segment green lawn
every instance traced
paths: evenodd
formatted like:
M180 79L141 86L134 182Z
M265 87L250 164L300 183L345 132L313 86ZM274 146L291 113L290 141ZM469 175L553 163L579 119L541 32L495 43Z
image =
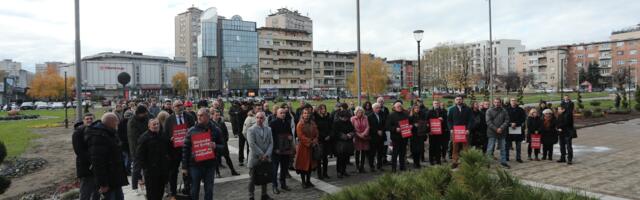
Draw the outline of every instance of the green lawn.
M34 132L34 127L51 126L61 126L64 121L64 110L33 110L21 111L21 114L30 114L28 115L36 114L42 117L55 117L57 118L28 120L8 121L0 121L0 141L4 142L8 151L8 158L22 154L31 144L29 141L42 137ZM70 109L68 112L69 114L70 128L72 128L75 115L74 110ZM2 112L0 116L6 116L7 112ZM98 111L100 115L103 112Z

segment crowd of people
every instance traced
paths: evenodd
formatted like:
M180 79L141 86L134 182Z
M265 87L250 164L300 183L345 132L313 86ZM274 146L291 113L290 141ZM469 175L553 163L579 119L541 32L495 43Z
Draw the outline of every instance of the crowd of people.
M497 161L505 168L509 168L510 151L515 149L515 161L522 164L521 146L526 140L528 161L540 161L540 150L542 150L542 160L553 160L553 145L560 143L561 156L557 161L571 165L573 161L572 139L577 137L573 122L573 104L567 95L557 109L542 101L538 107L521 107L515 98L507 103L497 97L491 104L487 101L465 103L463 96L457 96L448 108L440 101L434 100L430 109L418 99L409 103L398 100L393 103L391 109L385 107L384 97L377 98L375 103L366 102L361 106L338 102L330 113L325 104L313 105L301 101L300 107L293 109L291 102L270 106L268 102L232 101L225 119L225 102L220 99L211 102L201 101L196 104L179 100L158 103L154 100L122 102L96 120L94 114L88 113L76 124L72 138L76 159L77 175L80 181L80 199L124 199L122 187L129 185L137 192L145 191L147 199L174 199L181 194L196 200L200 197L200 185L203 184L205 200L213 199L214 178L221 177L220 168L228 168L233 176L241 175L235 170L230 154L229 142L230 134L238 138L238 166L249 168L250 182L248 188L250 199L254 199L255 185L261 186L261 199L272 199L266 191L269 183L274 194L291 191L286 179L291 178L290 169L300 175L302 188L312 188L311 176L316 173L319 180L329 179L329 158L336 158L336 178L344 178L353 173L363 173L389 170L393 173L406 170L409 160L414 168L421 168L424 164L441 165L450 161L452 169L458 166L460 153L469 148L476 148ZM353 166L351 157L355 158L355 171L347 171L348 166ZM494 156L494 150L500 150L499 159ZM227 127L226 122L231 123L231 133Z

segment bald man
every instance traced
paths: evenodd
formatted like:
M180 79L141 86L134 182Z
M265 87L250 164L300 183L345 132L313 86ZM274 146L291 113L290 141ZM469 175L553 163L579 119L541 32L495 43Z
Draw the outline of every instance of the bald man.
M109 112L104 114L100 120L93 123L88 127L85 137L87 141L91 166L92 166L91 170L95 178L96 183L99 189L98 191L106 197L106 199L123 200L124 196L122 190L122 186L128 185L127 178L118 137L116 131L119 120L116 114Z
M399 159L399 167L402 172L406 169L406 149L408 138L403 138L401 134L400 123L401 121L405 121L405 119L408 124L408 119L409 117L407 113L404 109L401 101L396 101L393 106L393 111L389 115L386 122L386 130L390 132L390 137L392 141L393 145L392 164L392 172L396 172Z

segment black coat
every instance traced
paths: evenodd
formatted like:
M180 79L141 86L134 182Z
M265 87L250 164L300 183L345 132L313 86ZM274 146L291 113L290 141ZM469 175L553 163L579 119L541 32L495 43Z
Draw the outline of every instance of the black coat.
M390 113L388 117L385 125L385 129L390 132L390 137L391 139L394 143L399 142L403 140L401 133L396 130L396 128L399 128L399 122L402 120L408 120L409 118L408 114L405 112L399 112L393 111L395 112Z
M291 132L291 123L289 119L284 119L274 118L270 123L269 121L269 126L271 130L273 141L273 153L278 154L284 154L288 155L293 153L293 144L292 140L288 140L289 136L293 139L293 135ZM285 145L290 141L289 145ZM280 144L284 142L286 144Z
M568 110L565 110L562 114L558 116L557 123L557 128L563 130L558 133L560 135L566 135L572 133L574 130L573 114L568 112Z
M472 128L470 132L472 140L471 143L475 145L482 145L484 144L487 137L486 132L487 128L486 119L485 121L486 115L485 111L480 110L476 110L478 111L472 111L473 117L473 124Z
M137 142L139 138L142 134L148 130L148 126L149 118L147 117L140 119L139 119L135 116L130 119L129 120L127 126L127 132L129 148L130 154L132 158L135 157L136 153L135 151L137 148Z
M330 143L331 139L332 139L331 135L333 134L332 131L333 119L332 117L328 112L324 117L317 113L314 113L314 115L313 119L316 124L317 127L319 132L319 141L322 143ZM325 139L328 135L329 136L329 140L325 140Z
M369 134L371 138L370 143L379 145L384 143L387 139L386 134L386 127L385 129L386 121L386 116L382 115L381 111L378 115L379 119L377 118L375 113L372 113L368 115L369 130ZM382 131L382 135L378 135L378 131Z
M127 128L128 120L123 120L119 121L117 133L119 138L122 143L122 149L124 153L127 153L127 155L130 155L130 150L127 133Z
M75 127L74 131L72 135L72 141L73 147L76 157L76 172L77 178L87 177L92 175L90 168L90 158L88 152L88 145L85 139L85 126L81 122L73 126Z
M509 130L511 127L511 123L515 123L517 127L522 127L524 124L526 117L526 113L524 109L520 107L518 107L514 108L510 106L506 108L509 115ZM524 138L524 129L522 129L522 134L517 135L513 134L507 134L507 137L512 140L519 141L521 142Z
M571 101L566 102L566 101L563 100L560 105L561 107L565 108L565 112L570 113L572 114L574 110L574 103Z
M443 118L441 126L443 130L443 135L448 136L449 134L449 130L447 125L446 124L448 119L447 116L447 111L443 109L439 108L435 109L432 109L427 112L427 116L428 120L432 119L436 119L441 117Z
M542 144L554 144L558 142L557 124L557 120L555 118L551 119L551 123L549 127L545 127L544 124L544 120L542 117L541 122L542 120L541 124L540 133L542 134L541 139Z
M531 134L533 134L537 131L539 133L543 132L542 131L542 125L543 127L542 121L540 117L528 117L526 121L527 138L527 142L531 142Z
M160 133L154 133L147 131L141 136L138 141L135 160L136 160L136 166L134 166L134 171L139 171L141 168L144 172L145 176L168 176L169 171L170 167L170 157L169 153L172 146L169 140L161 136Z
M241 134L242 130L242 126L244 121L241 121L241 117L240 112L241 114L241 110L240 106L235 106L235 105L230 108L228 113L230 117L230 120L232 124L232 131L234 135L236 135Z
M111 188L121 187L129 184L128 183L126 173L124 166L121 149L121 145L115 130L107 127L99 120L90 125L85 134L85 139L87 142L92 172L95 177L96 184L99 186L107 186Z
M335 153L338 155L352 155L354 150L353 137L355 134L355 128L349 120L345 121L340 120L336 120L333 124L333 138L335 142ZM346 137L350 134L351 138Z

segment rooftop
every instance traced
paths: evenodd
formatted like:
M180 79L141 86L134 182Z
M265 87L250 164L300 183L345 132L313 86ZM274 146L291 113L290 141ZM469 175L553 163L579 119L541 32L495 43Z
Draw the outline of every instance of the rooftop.
M638 24L635 26L629 27L622 29L614 31L612 31L611 35L621 34L626 33L640 31L640 24Z
M123 58L138 59L151 60L169 62L185 62L187 61L180 60L170 59L172 58L161 56L155 56L143 55L143 53L127 51L120 51L119 53L107 52L99 53L95 55L87 56L82 59L83 61L92 60L99 60L109 58Z

